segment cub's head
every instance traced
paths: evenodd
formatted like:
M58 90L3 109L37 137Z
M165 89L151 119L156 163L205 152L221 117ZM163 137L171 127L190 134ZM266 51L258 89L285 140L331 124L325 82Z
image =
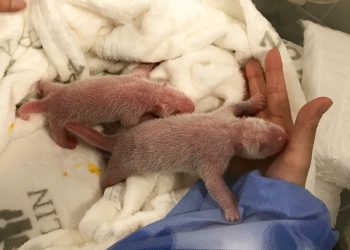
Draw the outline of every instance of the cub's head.
M273 155L281 151L285 146L288 140L288 136L283 128L271 122L266 121L260 118L249 117L247 118L241 118L238 122L236 137L236 142L234 146L237 155L244 158L253 159L262 159Z
M158 102L156 105L156 113L161 117L165 117L176 114L189 113L190 113L194 112L195 108L195 106L192 100L183 93L180 91L168 85L162 85L159 89L160 93Z

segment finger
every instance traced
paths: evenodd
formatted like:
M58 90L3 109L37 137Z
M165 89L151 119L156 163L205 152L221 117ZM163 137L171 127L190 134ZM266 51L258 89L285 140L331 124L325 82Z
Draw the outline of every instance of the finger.
M284 120L292 125L292 120L286 85L284 77L283 70L282 60L279 52L277 48L274 48L269 51L266 56L265 61L265 69L267 89L266 90L268 109L272 116L280 117Z
M312 154L316 131L318 124L323 114L329 109L332 104L332 100L326 97L320 97L304 105L297 115L296 122L289 142L283 155L282 160L279 162L280 166L277 166L278 170L276 172L283 176L279 176L279 177L288 181L301 185L305 185L306 178L310 167Z
M250 59L246 65L245 68L245 73L248 84L250 95L251 96L253 96L258 93L265 95L266 91L266 84L263 71L262 70L259 63L256 59Z
M25 8L26 6L26 2L22 0L0 0L0 12L12 12L19 11Z
M297 116L294 128L292 134L291 138L286 149L294 152L300 152L300 155L304 155L304 159L311 158L312 150L314 142L317 127L320 120L323 114L330 108L332 104L332 100L326 97L320 97L311 101L303 106L299 112Z
M245 69L245 73L246 79L248 83L249 93L250 91L250 97L254 96L255 94L260 93L266 98L266 84L264 74L259 63L256 59L250 59L246 65ZM263 118L267 118L267 113L266 109L262 110L262 111L258 112L257 116Z
M274 49L269 50L265 58L265 65L266 79L269 90L269 91L274 92L282 92L282 93L286 92L285 79L284 80L283 67L282 60L278 49L276 48L272 48Z
M245 72L245 69L240 69L240 72L243 77L246 84L245 85L244 91L243 100L248 100L250 96L248 82Z

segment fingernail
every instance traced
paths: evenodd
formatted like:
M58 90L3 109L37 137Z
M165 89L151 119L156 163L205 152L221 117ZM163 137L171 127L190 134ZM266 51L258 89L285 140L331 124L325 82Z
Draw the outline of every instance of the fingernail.
M26 7L26 2L22 0L12 0L11 3L11 11L15 11L23 9Z
M326 111L330 110L329 109L333 104L332 100L329 100L329 102L327 102L321 105L318 110L321 115L323 115Z
M271 50L271 52L275 53L279 53L279 49L277 47L273 47Z

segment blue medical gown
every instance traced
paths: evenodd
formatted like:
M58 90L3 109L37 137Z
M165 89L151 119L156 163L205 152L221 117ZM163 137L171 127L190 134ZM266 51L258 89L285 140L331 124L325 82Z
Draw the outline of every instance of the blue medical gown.
M304 188L288 182L264 177L256 170L243 176L234 183L229 184L232 191L238 196L241 219L235 223L228 222L224 219L222 211L216 202L209 195L202 181L198 181L170 213L163 219L138 230L115 244L110 249L116 250L159 249L284 249L332 249L338 238L338 233L331 228L329 212L323 203Z

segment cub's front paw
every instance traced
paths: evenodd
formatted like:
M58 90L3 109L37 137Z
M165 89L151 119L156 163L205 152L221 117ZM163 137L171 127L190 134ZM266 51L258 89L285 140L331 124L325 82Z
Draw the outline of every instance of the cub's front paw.
M263 94L258 93L249 99L249 104L250 102L251 107L255 112L255 113L260 111L264 109L266 106L266 99Z

